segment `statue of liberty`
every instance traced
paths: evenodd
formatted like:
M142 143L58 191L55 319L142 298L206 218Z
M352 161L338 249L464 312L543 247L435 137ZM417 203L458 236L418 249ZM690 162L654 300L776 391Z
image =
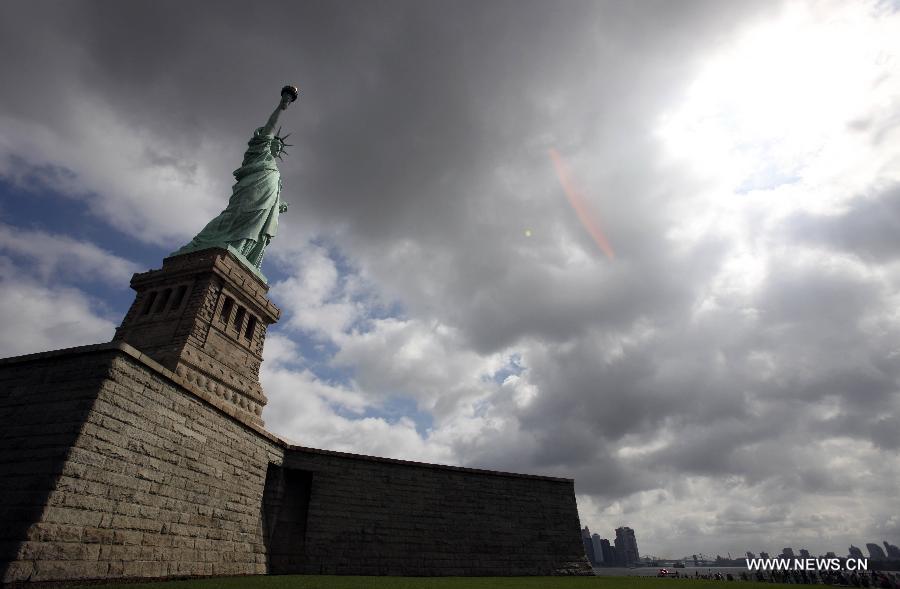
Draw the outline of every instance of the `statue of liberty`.
M189 243L171 255L177 255L214 247L228 249L242 257L254 272L258 274L265 249L276 234L279 214L287 211L288 205L280 199L282 184L276 158L281 159L288 144L274 129L281 112L299 96L298 89L293 86L285 86L281 93L281 101L269 118L265 126L257 129L248 144L241 167L233 172L236 181L227 207L204 227Z

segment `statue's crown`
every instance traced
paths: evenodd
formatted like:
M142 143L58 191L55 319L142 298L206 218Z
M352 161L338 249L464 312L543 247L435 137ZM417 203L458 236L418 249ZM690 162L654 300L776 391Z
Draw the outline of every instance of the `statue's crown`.
M277 141L279 143L278 148L278 152L276 156L281 160L283 155L287 155L289 153L285 150L285 146L286 147L294 146L291 144L287 144L285 140L289 137L291 133L289 133L283 136L280 135L281 131L281 126L275 134L273 141Z

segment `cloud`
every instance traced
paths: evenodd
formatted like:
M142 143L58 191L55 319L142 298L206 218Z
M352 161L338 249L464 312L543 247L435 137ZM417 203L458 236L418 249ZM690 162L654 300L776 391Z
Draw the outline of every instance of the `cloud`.
M4 302L0 311L0 321L5 326L0 337L0 353L4 357L102 342L111 341L118 319L111 311L110 304L96 295L98 284L125 288L137 266L131 261L104 250L92 243L64 235L0 224L0 297Z
M190 152L185 145L174 144L152 129L142 128L125 119L111 107L89 94L68 96L60 107L62 123L51 131L36 121L0 116L0 127L6 140L0 140L0 176L17 186L33 192L40 187L83 201L91 212L120 233L146 243L176 243L200 229L193 220L210 216L217 207L215 193L227 194L226 182L212 183L205 169L191 162ZM188 190L200 198L186 201L182 196ZM194 140L196 150L204 147L203 140ZM228 202L220 198L221 209ZM21 138L14 143L12 137Z
M71 288L51 288L31 282L14 269L8 259L0 257L0 297L5 302L0 308L0 320L4 327L0 336L0 355L6 357L108 341L112 339L115 323L98 314L90 299L81 291Z
M279 412L267 410L264 416L269 428L297 444L331 449L415 460L448 463L454 461L449 449L438 444L428 443L417 433L415 422L405 417L393 422L386 419L362 416L369 404L367 396L358 390L327 384L306 370L290 369L290 364L302 361L290 341L276 335L270 338L275 345L266 347L266 361L261 375L269 401L269 407L279 407Z
M900 254L900 186L891 186L879 194L856 199L842 212L835 214L813 214L798 212L786 220L784 229L793 240L829 248L855 255L866 262L875 264L893 262Z
M99 280L112 285L120 286L130 281L131 275L139 270L138 266L132 262L104 250L89 242L81 241L62 235L53 234L38 230L24 230L0 224L0 251L27 261L29 274L38 276L44 282L63 277L85 281Z

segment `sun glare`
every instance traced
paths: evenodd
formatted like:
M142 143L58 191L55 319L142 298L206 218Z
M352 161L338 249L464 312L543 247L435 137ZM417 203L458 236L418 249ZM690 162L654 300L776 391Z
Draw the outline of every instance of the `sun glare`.
M783 247L777 234L784 219L796 211L831 215L844 209L852 199L866 196L900 180L900 143L895 136L900 108L900 12L890 10L884 3L821 3L790 3L779 16L741 32L729 44L711 53L695 80L688 85L682 102L662 114L657 132L673 170L694 180L695 190L676 199L678 222L671 226L666 236L675 247L689 247L708 237L731 243L732 253L696 311L700 314L715 308L718 297L748 295L760 285L767 271L767 261Z
M710 58L696 80L689 86L683 103L663 115L658 133L672 158L717 187L717 194L770 191L800 183L812 188L830 188L801 196L795 192L782 206L826 210L838 205L859 177L870 178L885 162L871 156L867 137L858 131L873 124L880 113L889 113L897 108L900 85L896 72L900 34L897 14L863 3L824 4L791 4L776 20L744 32L733 45Z
M588 203L585 195L581 189L576 183L568 166L556 149L550 149L549 154L567 199L584 227L598 247L611 261L615 258L615 254L607 238L601 228L598 216Z

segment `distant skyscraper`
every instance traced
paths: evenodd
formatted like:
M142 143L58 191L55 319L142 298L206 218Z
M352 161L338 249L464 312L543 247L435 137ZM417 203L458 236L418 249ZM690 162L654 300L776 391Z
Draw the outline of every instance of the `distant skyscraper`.
M875 543L867 543L866 546L869 553L869 558L878 561L887 560L887 556L881 546Z
M806 559L811 558L810 552L806 549L800 549L799 553L801 558Z
M763 551L761 551L760 554L760 558L766 559L770 558L769 554L767 552Z
M602 558L604 566L616 566L617 562L616 561L615 549L611 545L608 539L601 539L600 541Z
M795 558L795 555L792 548L790 547L785 547L782 552L782 553L779 558L787 559L791 559Z
M621 527L616 529L615 547L620 560L625 566L629 566L638 562L640 558L635 536L634 530L629 527Z
M853 545L849 546L849 558L865 558L861 549Z
M893 559L900 559L900 547L891 544L886 541L883 542L888 558Z
M753 559L757 557L755 555L753 552L747 551L746 553L746 557L749 559Z
M591 535L591 540L595 558L596 558L596 564L603 564L604 560L604 557L601 544L601 540L602 540L598 534L595 533Z
M836 554L832 551L830 551L825 554L825 558L830 558L828 559L837 558Z
M589 561L592 565L597 563L597 559L594 552L590 531L586 525L581 532L585 553Z

